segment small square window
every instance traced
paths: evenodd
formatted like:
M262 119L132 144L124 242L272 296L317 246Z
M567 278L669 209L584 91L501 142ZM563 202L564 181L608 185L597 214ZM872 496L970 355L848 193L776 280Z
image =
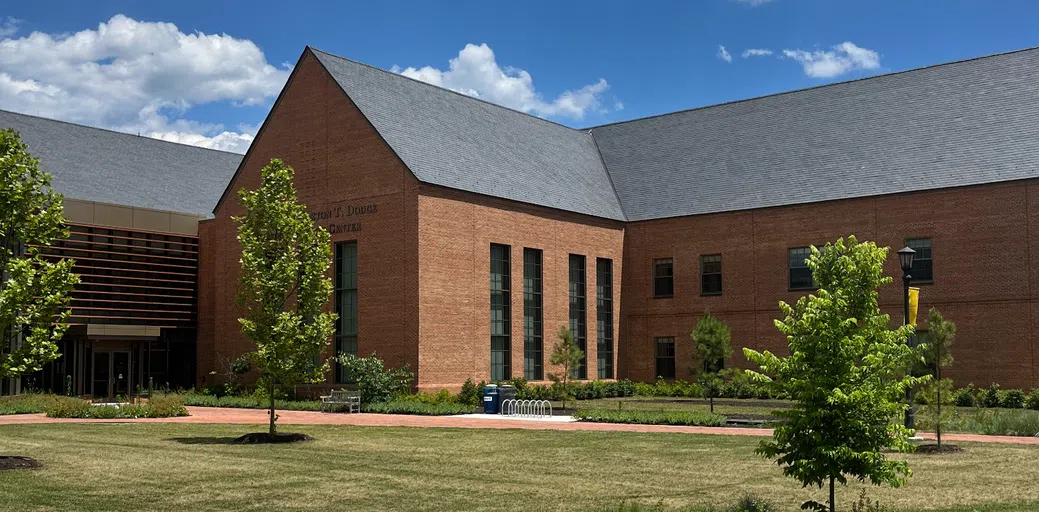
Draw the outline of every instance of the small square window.
M721 255L706 255L701 257L700 267L701 273L701 295L722 295L722 259Z
M673 261L670 259L658 259L653 261L654 274L654 297L672 297L674 293Z
M808 290L817 288L813 279L811 269L808 267L807 260L811 255L811 251L809 247L789 248L788 268L789 274L789 289L794 290Z
M932 241L930 238L906 239L906 246L916 251L911 269L909 273L911 278L909 282L918 284L923 283L933 283L932 252Z

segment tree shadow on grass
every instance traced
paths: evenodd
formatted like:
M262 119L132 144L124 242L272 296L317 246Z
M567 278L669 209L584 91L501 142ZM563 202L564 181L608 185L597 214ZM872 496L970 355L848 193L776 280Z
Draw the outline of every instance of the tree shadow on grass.
M236 437L176 437L167 439L165 440L188 445L231 445L236 444Z

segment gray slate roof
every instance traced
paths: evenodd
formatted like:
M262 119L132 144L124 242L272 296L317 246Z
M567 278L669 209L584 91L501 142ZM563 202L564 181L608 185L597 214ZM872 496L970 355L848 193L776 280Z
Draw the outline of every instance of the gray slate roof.
M53 176L52 187L69 198L209 216L242 159L242 155L185 145L0 110L0 128L13 128L19 132L30 153L40 158L41 168Z
M334 79L401 159L420 181L461 190L615 220L625 218L590 134L363 64L314 49L314 54Z
M632 221L943 188L1039 177L1039 49L1030 49L737 102L591 128L627 216Z

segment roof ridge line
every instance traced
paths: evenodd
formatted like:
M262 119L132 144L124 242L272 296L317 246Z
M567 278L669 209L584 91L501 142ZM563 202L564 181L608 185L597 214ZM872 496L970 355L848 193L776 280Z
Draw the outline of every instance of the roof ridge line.
M0 109L1 112L53 122L84 128L101 131L129 137L135 137L173 145L182 146L238 156L244 156L243 154L210 148L189 144L164 140L153 137L119 131L113 129L105 128L72 122L59 119L44 117L39 115L27 114L10 110Z
M937 63L903 70L840 81L756 96L696 107L608 123L582 128L590 132L596 129L691 112L732 105L759 100L831 87L835 87L864 81L884 78L946 66L961 64L973 61L999 57L1030 51L1039 50L1039 45L1029 47L951 61Z
M595 148L605 174L615 197L618 206L624 219L624 222L628 222L628 216L623 203L613 181L611 172L605 162L598 144L594 136L591 131L586 131L587 135L591 138L592 143Z
M337 58L394 76L412 81L422 85L451 93L471 100L475 100L494 107L522 115L570 130L581 132L587 131L586 129L573 127L509 107L495 103L479 97L469 95L444 87L439 86L397 73L369 64L338 55L310 46L308 47L313 51L318 52L332 57Z

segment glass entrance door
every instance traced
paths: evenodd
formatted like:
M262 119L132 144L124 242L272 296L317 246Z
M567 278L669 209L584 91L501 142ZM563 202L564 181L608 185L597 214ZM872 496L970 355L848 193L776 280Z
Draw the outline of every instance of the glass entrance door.
M93 370L92 393L95 398L110 398L111 352L94 352L93 359Z
M129 351L95 351L93 359L93 397L114 401L118 398L124 399L128 397L132 380L132 366L131 355Z
M129 352L112 352L112 371L111 375L112 383L112 396L127 398L129 394L130 370L130 356Z

